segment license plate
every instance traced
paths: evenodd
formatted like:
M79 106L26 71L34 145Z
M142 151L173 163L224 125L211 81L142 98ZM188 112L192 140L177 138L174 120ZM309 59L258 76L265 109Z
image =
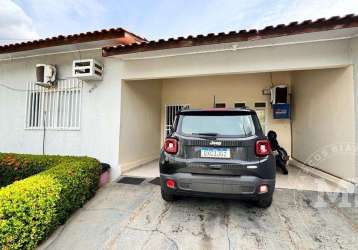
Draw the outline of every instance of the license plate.
M202 148L201 151L201 157L204 158L230 158L230 149L226 148Z

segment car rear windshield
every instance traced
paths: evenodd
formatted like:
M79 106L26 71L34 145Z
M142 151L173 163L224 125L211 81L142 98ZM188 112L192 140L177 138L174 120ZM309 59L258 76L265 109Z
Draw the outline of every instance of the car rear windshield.
M233 115L229 116L211 115L201 115L197 116L193 115L183 115L181 119L179 130L181 134L198 135L229 136L246 137L251 136L255 134L255 128L253 120L252 115L248 114L249 115Z

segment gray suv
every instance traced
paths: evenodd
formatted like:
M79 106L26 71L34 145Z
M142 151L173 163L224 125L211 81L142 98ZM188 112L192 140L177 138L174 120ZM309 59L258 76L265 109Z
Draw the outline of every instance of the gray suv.
M207 110L183 110L178 112L170 135L166 138L162 149L159 163L160 167L161 190L162 198L166 201L173 201L178 196L200 196L217 197L240 198L254 200L258 206L265 208L271 206L275 183L276 169L274 156L272 154L269 142L263 133L255 111L247 109L211 109Z

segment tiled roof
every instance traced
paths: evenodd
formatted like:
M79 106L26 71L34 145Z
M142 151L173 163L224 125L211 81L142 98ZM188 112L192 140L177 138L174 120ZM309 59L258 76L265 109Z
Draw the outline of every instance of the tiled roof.
M140 37L121 28L115 28L106 30L106 29L90 32L83 33L64 36L65 35L61 35L54 37L25 42L3 45L0 46L0 54L16 52L37 49L50 47L57 46L74 44L97 41L104 40L117 39L119 44L129 44L135 42L139 42L146 41L145 39Z
M205 35L190 36L186 37L170 38L166 40L162 39L155 41L143 41L130 44L107 47L103 48L103 56L110 56L115 55L158 50L206 45L225 43L238 42L270 38L300 34L332 30L356 27L358 27L358 15L351 14L342 17L336 16L329 18L330 19L321 18L314 21L308 20L301 22L293 22L287 25L283 24L280 24L276 26L268 26L263 29L259 30L254 29L248 30L233 31L226 33L220 33L216 34L212 33Z

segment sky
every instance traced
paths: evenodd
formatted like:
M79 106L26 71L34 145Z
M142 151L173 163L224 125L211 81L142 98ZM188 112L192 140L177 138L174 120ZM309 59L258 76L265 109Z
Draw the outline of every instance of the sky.
M0 44L6 44L55 36L112 28L121 27L146 38L150 40L173 37L202 34L224 32L228 31L254 28L258 29L263 27L282 23L287 24L293 21L300 21L338 15L342 16L351 13L358 14L358 0L215 0L92 0L0 0Z

